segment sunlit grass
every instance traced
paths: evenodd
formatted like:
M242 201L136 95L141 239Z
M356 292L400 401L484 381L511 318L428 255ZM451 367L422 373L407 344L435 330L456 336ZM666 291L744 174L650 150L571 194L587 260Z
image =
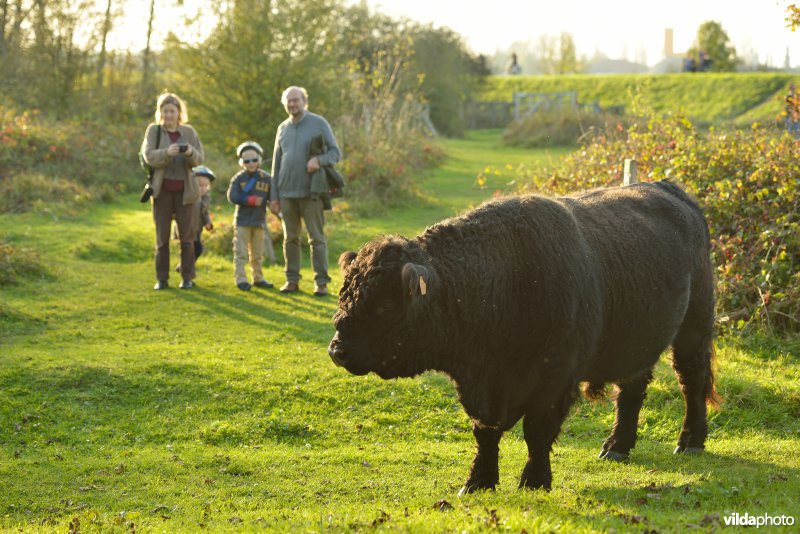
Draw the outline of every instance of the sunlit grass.
M334 296L322 301L310 295L312 273L304 267L303 293L287 296L274 290L243 293L234 287L230 258L207 254L198 263L198 288L152 292L152 217L133 197L67 220L32 214L5 218L2 232L40 252L54 274L0 289L0 530L68 532L70 525L83 532L149 530L174 532L256 530L283 532L370 530L443 531L485 530L594 532L635 530L682 531L691 525L718 530L728 512L796 514L800 484L800 342L765 339L719 341L719 387L726 401L721 411L711 412L707 454L675 457L672 453L684 412L679 390L666 358L658 366L640 420L640 440L628 464L612 464L595 459L613 422L612 401L577 402L553 451L553 492L518 491L517 482L527 451L518 426L502 440L498 491L456 498L475 451L469 423L447 378L437 374L386 382L371 375L356 378L333 366L324 350L333 332ZM420 204L367 218L331 223L331 258L379 233L417 234L426 226L491 196L513 177L510 167L555 157L559 154L500 148L498 132L480 132L446 144L452 158L422 181ZM282 283L282 267L267 268L267 279ZM479 173L487 175L483 189L475 183ZM342 280L332 267L334 290Z

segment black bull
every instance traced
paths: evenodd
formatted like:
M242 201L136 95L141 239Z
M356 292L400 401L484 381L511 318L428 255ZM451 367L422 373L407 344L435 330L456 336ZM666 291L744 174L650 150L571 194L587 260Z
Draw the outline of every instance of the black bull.
M627 458L636 441L638 417L655 364L666 347L672 346L672 361L685 402L685 416L675 452L700 452L707 436L706 403L717 402L712 368L714 311L713 279L707 224L699 207L678 187L666 181L590 192L577 197L547 198L536 196L510 197L489 202L466 214L434 225L413 240L392 236L375 238L357 253L346 253L339 259L344 276L329 354L336 364L359 376L373 371L383 378L410 377L431 369L448 374L455 384L461 402L471 419L478 450L463 491L495 487L498 480L498 449L500 437L521 418L529 456L521 476L520 487L551 488L550 450L583 381L588 395L600 393L608 382L618 386L614 430L603 444L601 457L616 460Z

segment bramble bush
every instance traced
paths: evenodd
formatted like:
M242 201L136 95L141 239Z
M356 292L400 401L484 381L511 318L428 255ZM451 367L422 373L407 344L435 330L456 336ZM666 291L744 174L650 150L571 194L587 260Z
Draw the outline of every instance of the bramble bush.
M0 213L13 213L34 210L69 210L97 200L109 201L119 193L138 189L145 180L135 159L145 127L121 126L107 122L56 122L45 119L35 111L20 113L11 108L0 106Z
M358 200L359 209L369 211L375 207L379 208L400 203L414 196L418 175L425 169L433 166L445 156L443 150L426 131L421 116L422 106L420 92L405 87L412 74L410 67L412 40L400 39L387 48L375 51L366 62L351 61L348 67L350 74L350 87L341 100L349 103L350 109L336 123L343 146L344 159L341 168L347 180L347 197Z
M782 132L757 124L746 130L700 132L687 118L677 114L659 115L651 111L641 115L645 117L626 129L618 128L597 135L580 149L563 159L560 167L543 174L536 171L522 170L519 189L561 194L603 186L614 186L622 184L624 159L631 158L638 162L639 181L672 180L693 194L705 211L712 236L712 257L716 270L719 324L725 329L786 333L800 331L800 184L799 142Z
M605 131L623 122L631 122L616 114L605 112L596 113L592 112L582 112L574 110L553 110L538 112L511 123L503 134L503 140L505 144L527 148L572 145L577 143L586 136L598 131Z

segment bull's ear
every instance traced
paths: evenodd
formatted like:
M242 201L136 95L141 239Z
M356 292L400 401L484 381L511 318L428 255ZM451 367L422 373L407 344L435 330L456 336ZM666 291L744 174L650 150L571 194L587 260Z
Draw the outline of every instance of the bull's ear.
M357 255L357 253L352 251L349 251L342 253L338 260L338 264L341 270L343 271L353 262Z
M404 297L412 302L427 295L430 282L430 271L424 266L410 262L403 265L401 272L402 284L405 293Z

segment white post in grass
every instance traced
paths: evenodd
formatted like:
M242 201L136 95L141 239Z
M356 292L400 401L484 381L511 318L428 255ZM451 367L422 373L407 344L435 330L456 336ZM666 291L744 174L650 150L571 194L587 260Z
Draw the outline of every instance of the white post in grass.
M637 183L638 182L637 173L637 167L636 160L630 159L625 159L624 164L624 172L623 185L625 186Z

